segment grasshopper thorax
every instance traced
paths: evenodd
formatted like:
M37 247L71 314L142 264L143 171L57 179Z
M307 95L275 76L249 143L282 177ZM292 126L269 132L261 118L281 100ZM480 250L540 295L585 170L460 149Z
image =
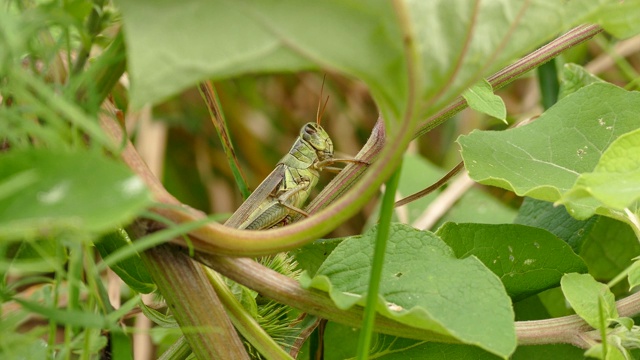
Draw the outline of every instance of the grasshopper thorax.
M333 144L329 136L323 128L317 123L310 122L304 125L300 133L300 138L311 146L315 151L320 161L331 159L333 156Z

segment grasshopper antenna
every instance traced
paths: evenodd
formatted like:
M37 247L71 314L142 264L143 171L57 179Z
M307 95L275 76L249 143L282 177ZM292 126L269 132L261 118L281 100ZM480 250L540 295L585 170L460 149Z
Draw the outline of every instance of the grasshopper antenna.
M326 108L329 99L328 95L325 101L323 106L322 104L323 90L326 77L326 73L323 77L323 83L322 81L321 91L318 104L317 113L316 123L319 125L322 117Z

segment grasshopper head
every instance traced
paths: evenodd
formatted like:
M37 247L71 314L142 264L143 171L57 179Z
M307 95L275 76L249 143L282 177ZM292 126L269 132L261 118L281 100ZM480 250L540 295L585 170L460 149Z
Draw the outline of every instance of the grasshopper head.
M315 150L320 161L333 158L333 144L329 136L323 128L319 124L310 122L310 123L305 124L300 133L300 137L305 141L312 146Z

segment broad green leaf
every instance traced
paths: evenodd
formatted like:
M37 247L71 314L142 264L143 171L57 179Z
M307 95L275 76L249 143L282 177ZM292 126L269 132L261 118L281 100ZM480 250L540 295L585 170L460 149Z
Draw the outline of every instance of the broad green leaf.
M445 215L441 218L436 227L447 222L470 222L486 224L498 224L511 223L517 215L516 211L502 202L494 196L485 192L483 189L472 187L467 191Z
M578 0L560 3L550 0L522 1L420 1L391 3L385 0L368 1L338 0L315 2L286 1L268 2L191 0L183 2L145 0L141 1L116 1L122 12L127 44L129 71L132 81L132 102L137 108L145 103L156 103L204 79L219 79L250 73L330 68L365 81L386 119L399 118L406 107L408 78L418 82L422 109L415 115L422 117L436 111L475 82L557 35L561 31L585 22L597 14L606 0ZM403 44L410 35L417 50L407 60ZM401 29L409 29L413 34L403 34Z
M146 294L155 290L156 286L138 254L132 248L130 257L128 257L109 266L124 282L134 290L141 293ZM103 259L115 251L122 248L131 247L131 244L128 235L124 229L119 229L104 236L99 240L93 243Z
M587 220L577 220L568 214L564 207L555 206L549 202L529 198L525 198L514 223L542 228L550 232L569 244L575 253L579 253L583 243L593 228L599 217L593 217Z
M403 165L401 171L400 180L398 185L397 196L403 198L419 191L438 181L446 172L421 156L413 154L405 154L403 158ZM392 220L403 223L412 224L419 218L427 207L437 196L440 190L438 190L409 203L401 207L395 209ZM369 220L368 227L374 226L378 218L379 203Z
M562 30L586 22L598 13L607 0L558 2L553 0L521 1L485 1L477 2L462 0L441 0L437 1L411 1L406 3L408 15L417 38L418 50L421 56L421 67L425 88L422 92L424 101L422 115L428 115L435 111L478 81L554 37Z
M373 345L369 353L369 359L395 360L414 359L439 359L443 360L456 359L497 360L501 358L477 347L458 344L446 344L394 337L382 334L374 334ZM357 341L345 341L345 339L357 339L360 333L359 329L335 323L329 322L326 327L324 334L324 360L336 360L353 359L357 354Z
M604 83L594 83L561 100L532 123L524 126L499 132L491 131L475 131L466 136L461 136L458 141L462 147L462 156L472 178L481 183L513 190L516 194L553 202L559 199L563 193L572 188L579 175L593 170L605 149L619 136L639 127L636 114L640 111L640 93L626 91L613 85ZM597 204L590 204L594 209ZM607 101L599 101L605 97Z
M340 242L339 240L331 239L320 240L293 250L289 252L295 259L297 263L297 269L306 271L309 276L314 276L317 270L326 259L337 246Z
M606 31L619 38L628 38L640 33L640 0L626 0L624 1L613 1L599 13L598 19Z
M605 150L595 168L592 172L582 173L572 188L562 196L558 203L563 204L577 217L584 218L591 216L594 212L601 208L600 213L611 209L621 211L632 206L640 197L640 128L619 137Z
M560 92L558 98L561 99L577 91L581 88L596 82L604 82L601 79L593 75L577 64L570 63L564 65L561 75Z
M601 301L604 313L602 315L606 323L611 319L617 318L618 314L614 296L606 285L598 282L589 274L581 274L571 273L563 276L561 282L562 290L567 300L578 315L583 319L591 326L596 329L601 329L600 320L599 301Z
M640 285L640 261L637 260L639 259L635 259L629 271L628 278L629 285L629 289L630 291L637 286Z
M470 188L432 228L436 228L446 221L457 222L500 223L510 223L516 215L516 212L480 189ZM417 192L431 185L439 180L446 174L444 170L434 165L419 155L405 154L398 189L398 196L404 197ZM430 194L420 198L395 210L393 220L416 226L416 221L420 218L431 203L439 194L441 190L436 190ZM377 218L377 208L369 219L368 225L372 226Z
M628 224L605 217L600 217L594 225L592 230L584 242L580 255L585 261L589 269L589 273L600 281L606 282L612 279L632 264L633 258L640 255L640 245L633 231Z
M362 79L370 86L377 101L387 108L395 108L394 113L399 114L406 96L406 73L402 50L402 39L391 2L381 0L365 2L339 0L318 2L282 1L277 2L219 1L192 0L179 2L146 0L148 1L116 1L122 11L127 43L129 71L132 78L132 101L136 107L148 102L154 103L208 78L217 79L255 72L296 71L329 67Z
M516 351L510 359L513 360L530 360L551 359L574 360L584 360L584 351L577 347L567 344L552 344L550 345L520 346L516 349Z
M442 226L436 233L441 238L452 248L457 258L463 258L473 255L481 261L501 279L509 295L515 300L521 299L550 288L557 286L563 274L570 272L586 272L587 268L582 259L575 254L567 244L546 230L522 225L508 224L499 225L479 224L463 224L449 223Z
M85 231L100 232L127 222L151 202L151 198L143 182L122 164L114 161L101 154L86 152L69 152L45 150L11 151L0 155L0 183L15 174L28 170L33 171L35 180L20 191L0 199L0 238L14 238L34 236L43 236L62 229L77 229Z
M506 107L502 98L494 94L491 84L486 80L484 79L465 91L462 95L465 99L469 107L477 111L501 120L506 123Z
M465 259L456 259L451 249L442 240L432 233L414 229L405 225L393 224L388 242L377 309L380 315L392 318L402 323L476 346L503 357L509 355L515 348L515 337L511 302L498 278L492 273L476 258L472 256ZM348 238L341 242L322 265L313 279L302 277L301 281L306 288L311 287L328 292L338 307L345 309L357 304L363 305L369 277L375 237L375 228L361 236Z

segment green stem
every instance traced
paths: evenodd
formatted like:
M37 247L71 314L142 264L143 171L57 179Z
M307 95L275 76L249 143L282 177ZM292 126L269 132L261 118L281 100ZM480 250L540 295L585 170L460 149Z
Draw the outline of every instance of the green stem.
M76 63L73 67L72 74L79 74L83 69L89 56L92 45L95 38L100 31L101 19L100 13L103 11L104 0L95 0L93 4L92 10L87 21L87 32L89 36L88 42L83 44L78 54Z
M221 108L217 94L214 87L210 81L206 81L199 84L198 89L207 106L212 122L218 135L231 170L237 185L242 195L245 200L249 197L250 193L247 183L242 173L232 144L230 135L226 124L226 120Z
M559 83L555 59L551 59L550 61L541 65L537 70L539 85L542 98L542 103L545 110L548 109L557 102L559 91Z
M386 184L386 187L382 202L380 213L380 218L377 230L373 261L367 294L364 318L360 334L358 346L358 359L367 359L369 354L375 319L381 278L387 241L389 236L391 221L394 209L395 195L398 186L400 175L401 163Z

